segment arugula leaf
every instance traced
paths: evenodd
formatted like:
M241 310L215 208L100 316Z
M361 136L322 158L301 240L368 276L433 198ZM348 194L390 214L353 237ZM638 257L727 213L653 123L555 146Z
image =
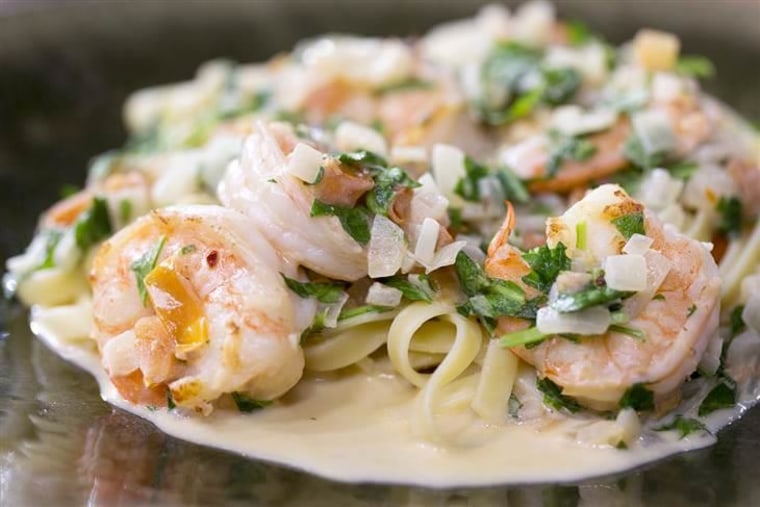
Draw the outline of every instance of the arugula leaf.
M567 161L583 161L587 160L595 154L597 150L596 146L586 139L571 136L567 136L555 130L549 130L549 137L551 149L548 160L546 164L546 172L547 176L551 177L557 174L563 163Z
M147 304L147 291L145 286L144 279L155 267L159 256L162 250L166 240L166 236L161 236L158 241L151 246L142 256L131 263L130 270L134 272L136 279L138 292L143 306Z
M333 304L338 302L344 296L344 287L342 284L317 282L301 282L287 277L281 274L288 288L302 298L308 298L312 297L325 304Z
M377 305L364 305L356 307L340 311L342 312L339 315L337 320L340 321L346 320L352 318L369 313L381 313L389 311L393 309L392 307Z
M106 200L98 197L95 197L90 208L79 216L75 224L75 237L77 245L81 250L86 251L89 247L106 238L111 234L113 230L109 214Z
M624 408L630 407L637 411L646 411L654 409L654 396L653 392L649 390L642 383L636 383L627 389L619 401L619 408L623 409Z
M714 76L715 72L715 66L710 60L703 56L693 55L683 55L678 60L675 66L675 71L678 73L697 78L710 78Z
M318 200L314 200L311 210L310 216L314 217L325 216L334 216L338 218L343 229L358 243L365 246L369 241L370 237L369 212L366 208L359 206L351 208L328 204Z
M644 216L643 212L633 212L626 215L623 215L610 221L612 222L627 241L629 239L635 234L645 235Z
M677 415L674 420L669 423L653 429L656 431L669 431L674 430L678 431L681 439L682 439L692 433L699 431L708 431L704 424L700 421L696 419L683 417L682 415Z
M519 203L527 203L530 199L530 195L524 184L517 176L512 169L506 166L498 167L495 174L501 186L505 199Z
M723 195L717 203L716 210L720 214L721 220L718 226L718 230L727 235L733 237L737 236L741 233L742 225L742 202L736 197L727 198Z
M232 392L231 395L239 411L242 412L249 413L263 408L272 404L272 400L257 400L243 393L237 392Z
M623 145L623 154L625 158L635 166L644 170L649 170L659 165L661 165L664 159L664 155L661 153L648 154L645 150L640 140L635 134L631 134Z
M366 199L367 208L374 213L387 216L394 199L396 192L399 188L418 188L420 184L409 176L403 169L396 167L392 167L378 172L373 178L375 185L368 193Z
M430 284L429 278L425 275L419 275L419 282L415 284L410 281L405 277L401 276L396 276L382 280L383 284L401 291L404 298L410 301L423 301L429 303L433 301L435 291Z
M698 411L698 416L703 416L720 409L731 408L736 404L736 386L733 380L725 376L723 376L717 385L712 388L700 405Z
M563 395L559 386L547 377L537 379L536 386L543 394L543 403L548 406L556 410L560 410L564 409L572 413L578 412L581 408L577 401L570 397Z
M479 181L484 177L488 176L489 172L487 167L478 163L469 157L466 156L464 160L465 174L456 184L454 188L454 192L465 200L472 202L479 202L481 197L479 185Z
M570 270L571 264L571 260L566 254L566 248L564 244L560 242L554 249L546 245L532 249L524 254L523 258L529 265L532 271L521 280L528 285L535 288L544 293L547 293L556 279L560 272Z

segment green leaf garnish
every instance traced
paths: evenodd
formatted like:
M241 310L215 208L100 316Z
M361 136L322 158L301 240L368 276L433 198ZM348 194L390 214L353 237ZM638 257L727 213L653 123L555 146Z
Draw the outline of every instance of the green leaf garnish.
M393 309L392 307L377 305L364 305L342 310L338 317L337 321L342 321L353 318L370 313L383 313L389 311Z
M673 177L683 180L687 180L698 170L699 166L696 162L688 161L682 161L668 166L667 169Z
M231 395L239 411L242 412L249 413L263 408L272 404L272 400L257 400L243 393L237 392L232 392Z
M382 86L374 90L375 94L381 95L391 93L414 90L422 90L431 88L434 84L430 81L415 77L410 77L410 78L394 83Z
M412 283L408 278L401 276L396 276L382 280L383 284L401 291L404 298L410 301L423 301L429 303L433 301L435 291L430 284L429 278L425 275L419 275L419 284Z
M113 231L106 200L98 197L95 197L90 208L79 216L75 224L75 237L77 245L82 251L85 251L91 246L108 237Z
M612 219L610 223L614 224L623 237L627 240L631 238L635 234L645 235L645 224L643 212L634 212Z
M615 332L629 336L636 339L636 340L643 341L646 339L646 334L643 330L631 327L618 324L611 324L608 329L609 332Z
M522 278L523 282L530 286L535 288L544 293L547 293L556 279L560 272L569 270L571 266L571 260L566 254L566 248L564 244L560 242L554 249L546 245L532 249L524 254L523 259L530 265L532 272Z
M545 339L548 335L540 332L537 327L532 326L525 329L508 333L500 337L500 345L506 348L510 348L521 345L537 344Z
M147 291L144 282L144 278L155 268L159 255L162 250L166 240L166 236L161 236L158 241L139 258L130 264L130 268L135 274L138 292L143 306L147 304Z
M369 241L370 237L370 227L369 223L370 215L369 210L361 206L351 208L327 204L318 200L314 200L310 214L311 217L327 216L333 216L337 217L343 229L358 243L365 246Z
M367 193L366 200L367 207L374 213L387 216L397 191L402 188L418 188L420 184L409 176L405 171L397 167L392 167L378 172L373 177L375 184L373 188Z
M497 168L495 174L502 188L505 199L514 202L523 204L529 202L530 198L530 194L521 180L517 176L511 168L504 166Z
M567 32L568 39L571 45L576 46L580 46L594 39L593 34L587 25L579 21L572 20L566 22L565 25Z
M545 69L543 73L544 81L544 85L541 100L549 105L556 106L571 100L579 88L582 80L580 73L573 68L569 68Z
M343 284L318 282L302 282L289 278L281 274L288 288L302 298L308 298L312 297L325 304L333 304L340 301L344 294L344 288Z
M556 175L565 161L583 161L587 160L595 154L597 150L596 146L588 140L579 137L567 136L555 130L549 131L550 149L548 160L546 164L546 173L549 178Z
M698 413L699 416L704 416L714 411L733 407L736 403L736 386L734 381L727 377L723 376L717 385L711 389L711 390L699 406Z
M715 66L710 60L703 56L693 55L683 55L678 60L675 66L675 72L697 78L710 78L714 76L715 72Z
M132 217L132 202L127 199L122 199L119 203L119 219L122 224L128 224Z
M690 434L695 432L702 431L707 432L708 430L702 422L696 419L691 418L687 418L681 415L677 415L674 420L669 423L653 429L656 431L669 431L673 430L678 431L681 440Z
M645 150L639 138L632 133L624 143L623 152L624 157L635 166L644 170L649 170L659 165L661 165L664 159L664 155L660 153L648 154Z
M574 293L561 293L549 304L553 309L562 313L576 312L593 306L604 305L623 299L632 295L634 293L615 290L610 288L603 283L600 285L593 281L588 286Z
M488 176L489 172L487 167L476 162L471 158L466 156L464 160L465 174L456 184L454 188L454 192L465 200L472 202L479 202L481 198L479 183L482 178Z
M197 249L197 247L193 244L187 244L189 245L184 245L180 250L180 255L187 255L191 253L194 253Z
M729 321L730 322L729 329L731 338L735 337L746 329L746 324L743 319L742 314L744 310L745 306L743 305L739 305L732 310Z
M537 379L536 386L543 394L543 403L548 406L556 410L560 410L564 409L572 413L578 412L581 408L577 401L570 397L563 395L559 386L547 377Z
M734 237L738 236L741 232L742 228L742 204L740 200L735 197L728 198L721 196L717 204L716 209L721 218L718 228L719 231L729 236Z
M43 232L46 236L45 253L43 260L34 270L42 270L51 268L55 266L55 251L63 235L62 231L55 229L50 229Z
M637 411L647 411L655 409L653 392L649 390L642 383L636 383L627 389L619 401L619 407L621 409L630 407Z

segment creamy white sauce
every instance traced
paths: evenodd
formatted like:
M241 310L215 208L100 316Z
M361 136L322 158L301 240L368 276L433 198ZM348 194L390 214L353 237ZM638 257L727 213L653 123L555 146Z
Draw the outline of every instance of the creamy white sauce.
M477 423L467 431L469 445L438 445L422 441L415 437L409 423L415 390L393 376L355 375L336 380L305 379L279 403L250 415L219 409L208 417L185 416L163 409L152 410L129 403L120 396L103 369L91 340L62 340L61 334L33 319L32 330L57 354L91 373L98 381L103 400L150 421L167 434L188 441L299 469L337 481L409 484L433 487L457 487L502 484L568 481L618 472L677 453L710 445L715 442L715 436L698 432L680 440L675 435L639 445L626 450L581 445L562 433L554 430L537 431L528 426L514 425L496 426ZM739 417L754 398L747 400L732 410L722 410L711 415L706 422L712 433Z

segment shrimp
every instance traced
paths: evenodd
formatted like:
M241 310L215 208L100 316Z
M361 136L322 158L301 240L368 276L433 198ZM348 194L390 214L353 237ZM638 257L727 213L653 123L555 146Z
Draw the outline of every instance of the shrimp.
M679 233L673 228L662 225L658 219L616 185L604 185L590 192L563 215L547 220L547 244L554 248L561 242L567 247L569 256L589 266L600 266L607 256L620 254L626 240L611 220L633 213L643 213L645 232L653 243L645 255L647 262L647 289L624 301L623 310L630 319L626 326L643 331L644 339L639 340L616 331L608 331L601 336L585 337L577 342L553 335L532 348L518 346L511 349L521 358L535 367L539 374L550 379L563 388L564 394L576 397L588 407L603 410L615 408L624 392L635 384L641 383L654 393L659 402L670 398L678 387L695 369L718 325L720 284L717 267L709 252L702 244ZM523 287L528 298L535 296L535 290L524 283L522 278L531 268L518 251L506 241L515 221L509 212L502 228L490 245L485 267L489 276L512 281ZM508 332L527 327L527 321L507 318L499 321L500 332ZM578 248L577 223L585 222L587 232L585 249Z
M101 245L95 257L89 277L93 292L93 336L98 345L104 365L113 383L124 398L136 404L165 405L168 393L178 406L208 411L212 401L225 393L240 392L259 400L270 400L282 395L300 379L305 362L299 343L299 334L312 320L315 310L312 301L298 298L286 288L279 272L296 277L295 268L281 260L267 242L256 236L246 219L237 212L215 206L184 206L154 210L125 228Z
M298 141L282 124L260 125L246 141L240 161L230 165L218 191L220 199L224 205L245 213L255 227L262 232L281 255L323 275L342 280L355 280L367 275L367 250L345 231L337 217L329 216L311 217L311 210L315 198L332 205L347 205L347 195L356 197L374 185L370 177L345 173L328 163L323 179L317 185L308 185L288 172L288 157Z

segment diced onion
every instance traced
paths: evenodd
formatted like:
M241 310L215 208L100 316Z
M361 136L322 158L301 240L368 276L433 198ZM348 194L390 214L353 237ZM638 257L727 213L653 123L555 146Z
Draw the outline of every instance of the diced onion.
M660 168L657 168L652 170L642 182L636 196L648 207L656 211L662 210L670 205L676 203L684 187L684 183L682 180L672 177L668 171Z
M437 144L433 147L432 156L432 164L433 174L438 187L441 191L450 201L453 206L460 207L462 201L461 197L455 194L454 190L459 180L465 176L465 171L464 160L465 156L463 151L456 147L444 144Z
M677 139L672 127L670 121L667 111L661 110L647 110L635 114L632 119L633 127L636 134L641 143L644 150L647 154L652 154L670 151L676 147Z
M122 376L131 373L139 368L139 362L136 353L136 338L133 330L128 330L108 340L102 348L102 359L105 368L111 376Z
M760 333L760 293L756 293L751 295L745 304L745 308L742 312L742 318L746 325L757 333Z
M639 291L647 289L647 264L644 256L639 254L628 254L626 255L616 255L610 256L605 259L603 264L605 272L605 280L608 287L615 290L626 291Z
M323 163L323 154L314 148L304 143L298 143L288 157L287 170L289 173L307 183L314 183L318 177Z
M651 247L654 241L652 238L641 234L635 233L630 238L623 248L623 252L627 254L644 255Z
M443 247L435 253L432 262L425 266L427 273L434 271L442 267L453 265L459 252L466 246L466 242L462 241L458 241L449 244Z
M346 293L343 293L339 301L335 303L326 306L322 306L318 310L320 313L324 311L324 316L323 323L326 328L333 328L337 326L339 316L345 304L348 300L350 296Z
M427 150L422 146L395 146L391 148L390 155L390 159L392 163L400 165L411 164L426 164L428 161L428 157Z
M610 312L605 308L598 306L588 308L577 312L565 313L561 313L547 306L538 310L536 322L538 330L542 333L547 334L557 334L568 333L584 335L597 335L605 333L609 327L611 320Z
M723 340L718 333L715 333L709 341L706 349L702 356L698 365L698 369L703 375L711 376L716 373L720 365L720 360L723 344Z
M552 114L551 122L551 126L560 131L570 136L574 136L596 132L607 129L613 125L617 118L617 113L611 109L600 109L592 111L585 111L580 107L576 105L567 105L556 108Z
M414 251L415 256L422 264L432 264L439 233L440 225L436 220L429 218L425 218L421 225L418 235Z
M673 102L683 95L685 86L682 80L677 76L671 73L661 72L656 72L652 79L652 96L655 101L664 103Z
M677 61L680 49L680 41L675 35L665 32L648 29L645 29L638 32L633 41L633 52L636 62L641 66L648 70L658 71L659 70L667 70L673 67Z
M399 306L402 296L402 292L395 288L387 286L378 282L374 282L369 289L365 300L366 304L393 307Z
M650 249L644 255L646 262L647 269L646 274L646 289L625 300L623 304L623 311L631 318L636 318L650 302L667 276L672 266L671 261L666 257L660 253Z
M54 265L65 271L73 270L81 257L82 253L76 242L75 232L75 228L69 228L61 237L54 251Z
M412 198L410 204L409 219L409 223L416 224L421 224L425 218L431 218L445 226L449 224L448 213L449 200L443 196L435 182L430 174L426 173L417 181L422 185L414 189Z
M760 273L747 276L741 281L740 290L740 301L747 302L753 294L760 293Z
M406 252L403 230L389 219L381 215L376 215L373 221L368 249L368 275L373 278L392 276L401 268Z
M335 132L335 143L339 149L346 151L360 150L362 149L367 150L382 156L386 156L388 151L386 140L380 133L373 129L350 121L345 121L340 123Z

